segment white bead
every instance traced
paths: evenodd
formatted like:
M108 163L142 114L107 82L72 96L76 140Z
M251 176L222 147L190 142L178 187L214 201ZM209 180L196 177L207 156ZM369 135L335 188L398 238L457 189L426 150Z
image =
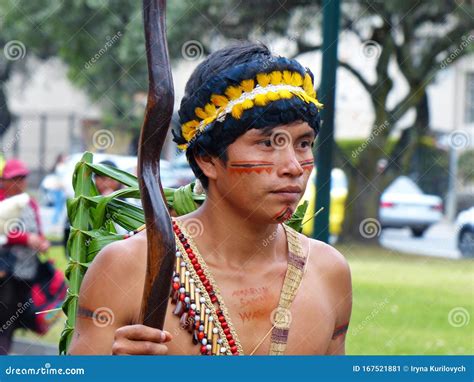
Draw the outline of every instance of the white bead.
M175 282L179 282L180 280L180 278L178 277L176 277L172 280Z
M204 297L201 297L200 300L201 303L205 303L205 301L206 301Z
M196 288L196 292L199 293L201 292L200 288Z
M222 343L222 339L220 338L218 338L217 341L218 344L221 344ZM217 329L216 327L215 329Z
M190 298L189 297L185 297L184 302L186 303L190 303Z
M207 339L205 338L203 338L201 342L203 346L204 345L207 345Z
M180 293L185 293L185 289L186 288L182 287L179 289Z
M204 330L204 326L202 325L199 326L199 331L203 331Z
M177 251L176 253L176 257L181 257L181 252Z
M220 353L225 353L227 349L225 347L221 347L220 351L222 352Z
M185 276L189 276L190 272L189 271L185 271Z
M209 343L207 346L207 350L211 350L212 348L212 347Z
M186 263L183 261L182 263L181 261L181 266L184 267L185 267Z
M213 333L216 334L218 333L218 328L216 327L213 328Z
M131 236L132 236L136 233L133 231L131 231L128 233L130 237Z
M189 283L194 283L194 279L190 278L189 281Z
M191 304L190 308L191 306L191 309L195 310L196 308L196 304Z
M205 312L206 314L210 314L210 312L211 312L209 308L206 308Z

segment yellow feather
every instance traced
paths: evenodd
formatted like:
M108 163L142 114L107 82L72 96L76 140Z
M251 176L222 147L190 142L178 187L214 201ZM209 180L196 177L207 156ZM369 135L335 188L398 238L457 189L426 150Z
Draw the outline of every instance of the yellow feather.
M191 121L189 121L182 125L182 134L184 138L188 141L194 136L196 132L196 128L199 124L199 121L193 120Z
M240 119L243 113L243 109L242 104L235 104L237 105L233 106L231 113L234 118L236 119Z
M255 105L260 106L265 106L268 102L268 101L265 95L263 94L257 94L254 100Z
M291 84L291 80L292 76L290 71L286 70L284 70L283 73L283 82L286 84Z
M204 119L208 117L207 113L202 109L202 108L199 107L195 108L195 112L196 116L202 119Z
M179 150L185 151L187 147L187 144L182 144L177 146Z
M274 71L270 73L271 83L273 85L277 85L281 84L282 80L282 75L281 71Z
M266 95L269 100L271 101L275 101L279 99L279 94L276 92L268 92Z
M225 107L228 103L229 101L225 96L216 94L212 94L211 97L211 102L215 105L219 107Z
M292 97L292 93L287 90L280 90L279 92L280 98L285 99L293 98Z
M241 88L246 92L250 92L254 89L255 85L255 83L253 79L249 79L247 80L243 80L241 83Z
M245 110L250 109L254 106L254 104L252 100L248 99L247 99L245 100L244 100L242 104L241 103L243 109Z
M260 86L263 87L267 86L270 82L270 76L266 73L260 73L255 77L257 77L257 81Z
M293 72L292 75L291 81L291 85L296 86L301 86L303 83L303 79L300 73L296 72Z
M229 99L233 100L236 99L240 97L242 93L242 89L240 87L230 86L225 90L225 93Z
M208 116L214 116L216 113L216 108L214 104L206 104L205 107L205 111Z
M307 73L306 72L304 79L303 87L306 93L311 97L315 98L316 94L310 75Z

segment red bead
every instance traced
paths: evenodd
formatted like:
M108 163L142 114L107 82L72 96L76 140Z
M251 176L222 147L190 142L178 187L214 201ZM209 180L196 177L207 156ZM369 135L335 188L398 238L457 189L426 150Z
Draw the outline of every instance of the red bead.
M211 292L212 290L212 286L211 285L207 285L205 288L207 292ZM207 279L206 281L208 281Z
M236 352L231 355L235 356L239 356L239 354L240 353Z
M222 322L224 323L221 323L222 328L224 329L228 328L228 324L226 322Z
M201 353L203 354L207 354L207 347L204 345L202 345L201 348Z
M226 328L225 327L224 332L226 335L230 334L230 328Z
M236 346L232 346L230 350L231 350L232 353L236 353L238 350Z
M180 294L179 299L180 301L184 301L185 297L185 294Z
M204 338L204 332L199 332L198 335L198 339L201 340Z
M214 295L212 295L211 298L211 302L213 303L217 302L217 297Z
M191 261L192 264L194 265L198 263L198 262L196 258L192 258Z
M216 312L217 315L221 315L222 314L222 310L221 309L217 309Z
M195 311L191 309L189 312L190 317L191 316L195 316Z
M174 283L173 284L173 288L174 290L178 290L180 286L180 284L176 282Z
M235 341L236 340L232 339L228 341L230 346L233 346L231 347L235 346Z
M205 286L209 285L209 280L205 279L207 280L203 281L203 285Z
M205 281L206 280L206 276L204 275L200 275L200 279L201 281Z
M186 254L187 253L189 254L193 252L191 248L187 248L186 250Z
M195 259L195 255L193 253L189 253L188 256L191 260ZM196 260L197 262L197 259Z
M226 321L225 317L224 316L219 316L218 318L220 323L221 322L222 323Z
M200 264L195 264L194 267L196 271L200 270L201 268Z
M203 274L203 270L202 269L198 269L200 270L196 270L198 271L196 272L198 276L204 275Z
M226 339L229 340L227 341L232 340L232 338L233 338L231 334L227 334L226 337Z

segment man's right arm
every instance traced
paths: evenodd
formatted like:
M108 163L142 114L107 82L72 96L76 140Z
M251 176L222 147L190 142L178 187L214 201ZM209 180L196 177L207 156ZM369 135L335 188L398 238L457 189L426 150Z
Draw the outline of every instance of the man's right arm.
M87 272L82 283L79 296L79 304L73 338L69 350L69 354L166 354L168 348L161 343L171 340L171 335L165 331L163 338L160 330L139 325L130 324L136 321L139 313L144 280L145 269L140 259L141 253L129 253L138 251L130 243L118 242L107 246L97 255Z

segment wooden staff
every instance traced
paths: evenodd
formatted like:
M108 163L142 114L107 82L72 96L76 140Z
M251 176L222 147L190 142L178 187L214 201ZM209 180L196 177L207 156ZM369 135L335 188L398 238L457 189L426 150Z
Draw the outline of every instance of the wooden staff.
M166 38L165 20L166 0L143 0L143 11L149 81L149 88L145 115L140 137L138 159L138 172L141 194L141 198L145 216L147 239L147 263L146 276L141 311L142 324L163 330L170 289L175 257L175 244L171 221L161 183L159 163L162 149L169 127L173 111L174 97L173 84Z

